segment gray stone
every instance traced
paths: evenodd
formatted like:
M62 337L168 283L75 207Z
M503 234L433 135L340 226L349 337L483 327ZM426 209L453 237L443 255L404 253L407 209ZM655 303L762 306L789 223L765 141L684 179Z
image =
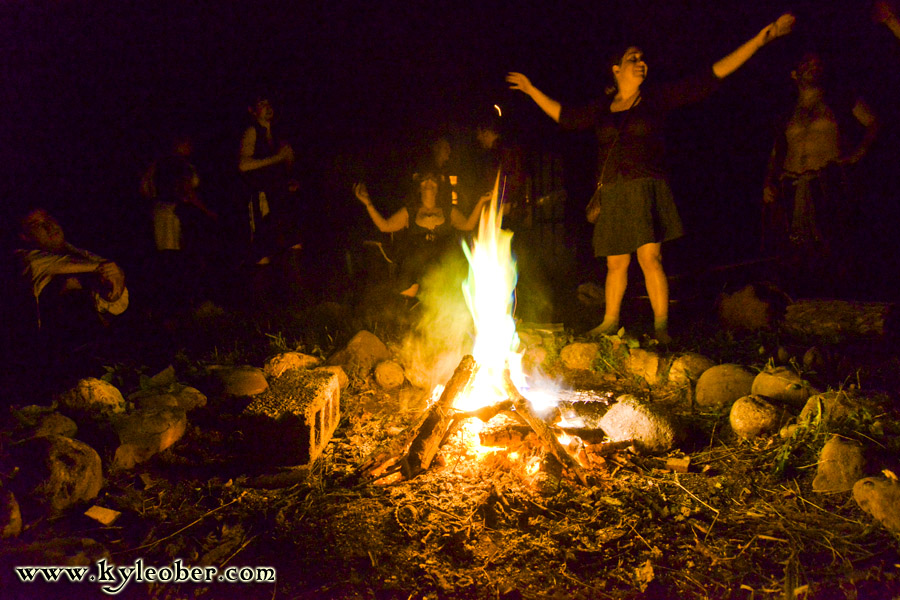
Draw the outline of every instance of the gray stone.
M544 367L544 364L548 357L548 351L543 346L536 346L528 349L524 354L522 358L522 367L525 372L530 373L535 373Z
M819 392L793 370L787 367L775 367L761 372L754 378L751 390L752 394L765 396L800 409L804 405L809 397Z
M817 468L817 473L812 484L813 491L823 493L845 492L853 489L855 483L863 477L865 462L861 445L853 441L837 436L832 436L824 446L821 452Z
M234 367L214 366L208 369L220 392L225 396L240 397L250 397L258 395L268 389L268 383L262 370L251 366L240 366Z
M704 371L697 381L695 395L696 404L700 407L707 410L720 410L728 407L737 399L751 394L752 385L755 375L750 371L742 366L735 364L724 364L714 366Z
M660 358L657 353L637 348L629 349L629 354L624 361L624 368L632 375L641 378L650 386L656 386L660 381Z
M95 450L83 442L57 435L28 439L15 448L15 459L21 470L21 480L14 480L14 485L26 494L54 511L61 511L80 502L91 500L96 497L103 485L103 479L101 459Z
M139 391L129 395L128 399L139 409L151 409L174 408L188 412L206 405L207 397L201 392L195 388L175 382L165 385Z
M677 428L669 416L641 402L632 395L622 395L610 408L600 420L600 426L604 433L614 442L632 441L635 449L642 452L653 453L666 452L674 447L677 439Z
M776 431L786 421L787 415L784 409L773 404L767 398L757 395L747 395L736 400L732 405L729 417L729 422L732 429L738 436L747 439Z
M400 365L393 361L382 361L375 367L375 380L380 387L388 390L396 388L403 384L405 377L403 369Z
M853 487L853 496L860 508L869 514L887 529L896 535L900 535L900 482L894 479L878 478L869 477L858 480Z
M187 425L187 419L184 411L176 408L159 408L157 409L142 409L116 420L114 424L121 443L115 454L114 467L118 469L128 469L169 448L184 435Z
M380 361L390 359L391 355L386 345L376 336L370 332L364 330L357 333L344 348L331 356L325 363L330 366L342 366L348 375L354 377L367 377L375 365Z
M73 388L60 395L59 401L62 406L73 411L106 417L124 412L126 408L125 400L119 390L108 382L95 378L83 378Z
M42 416L38 421L33 431L33 435L38 437L42 436L59 435L65 437L73 438L77 433L78 428L76 422L70 418L57 412L53 412Z
M695 384L704 372L716 365L712 360L700 354L694 353L686 353L676 357L671 364L668 374L668 383L675 385L682 386Z
M284 352L269 358L264 365L263 370L268 377L279 377L286 371L293 369L307 369L316 367L322 362L320 358L298 352Z
M588 370L592 369L594 361L599 351L599 345L595 343L575 342L564 347L560 352L560 359L566 368L574 370Z
M818 418L821 410L821 416L822 424L827 427L848 417L865 407L863 400L848 392L842 391L830 391L812 396L807 401L800 413L799 422L808 423L814 419Z

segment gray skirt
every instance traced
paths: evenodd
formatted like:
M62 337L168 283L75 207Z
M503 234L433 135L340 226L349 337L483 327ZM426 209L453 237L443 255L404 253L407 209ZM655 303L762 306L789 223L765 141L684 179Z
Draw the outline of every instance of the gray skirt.
M610 184L604 184L601 190L601 210L593 232L593 248L595 257L629 254L644 244L673 240L683 235L683 228L670 188L665 180L647 177L628 181L618 179Z

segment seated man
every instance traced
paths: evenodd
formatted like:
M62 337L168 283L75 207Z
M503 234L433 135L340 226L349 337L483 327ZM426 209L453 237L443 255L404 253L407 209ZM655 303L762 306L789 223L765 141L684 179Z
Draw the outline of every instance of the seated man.
M54 337L65 337L78 331L85 331L98 323L107 324L108 315L119 315L128 308L129 298L122 269L114 263L66 242L62 227L46 209L36 208L26 213L20 222L19 237L22 247L14 251L21 265L21 274L26 278L33 296L35 311L34 322L38 329Z

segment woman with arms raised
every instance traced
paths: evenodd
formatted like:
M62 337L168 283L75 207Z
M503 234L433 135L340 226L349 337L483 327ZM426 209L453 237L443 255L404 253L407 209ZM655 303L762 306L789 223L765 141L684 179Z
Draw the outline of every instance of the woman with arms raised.
M610 69L613 80L609 95L583 107L570 107L550 98L537 88L522 73L512 72L505 77L511 88L527 94L547 115L567 129L594 129L599 143L596 198L600 201L599 215L588 220L596 219L592 241L595 257L606 257L607 271L605 294L605 312L603 322L588 333L594 335L615 333L619 326L619 314L627 283L627 273L632 253L636 253L644 276L654 315L655 336L660 342L668 343L668 283L662 266L661 243L684 235L682 225L668 184L665 170L664 129L666 115L674 108L703 99L715 90L717 82L735 71L763 46L790 31L794 23L793 15L784 14L728 55L695 76L642 93L642 86L648 76L648 67L640 47L629 46L611 60Z
M375 226L383 233L394 233L408 228L407 248L400 265L401 294L412 297L417 294L420 280L426 269L448 249L450 243L458 240L453 230L464 232L473 230L478 222L485 204L490 200L490 195L480 198L469 215L465 216L457 207L445 202L438 202L438 179L436 175L427 173L418 177L418 196L386 219L374 206L364 183L354 185L354 194L365 206L368 214Z

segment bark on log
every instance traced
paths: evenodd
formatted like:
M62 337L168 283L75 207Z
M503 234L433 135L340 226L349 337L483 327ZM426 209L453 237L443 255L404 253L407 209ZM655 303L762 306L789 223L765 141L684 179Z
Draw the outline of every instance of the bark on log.
M810 300L797 300L787 306L783 327L791 332L840 339L866 337L882 337L888 334L897 332L897 309L892 303L868 302L856 302L837 300Z
M456 398L469 386L477 369L477 364L472 356L468 355L463 357L446 386L439 400L429 409L428 413L402 462L402 473L408 479L414 477L429 467L439 448L452 421L451 409Z
M534 431L541 440L547 449L562 465L573 473L584 486L589 485L585 472L575 459L562 447L554 433L546 423L532 411L530 404L518 391L511 379L509 369L504 369L504 388L507 394L512 401L517 411Z

